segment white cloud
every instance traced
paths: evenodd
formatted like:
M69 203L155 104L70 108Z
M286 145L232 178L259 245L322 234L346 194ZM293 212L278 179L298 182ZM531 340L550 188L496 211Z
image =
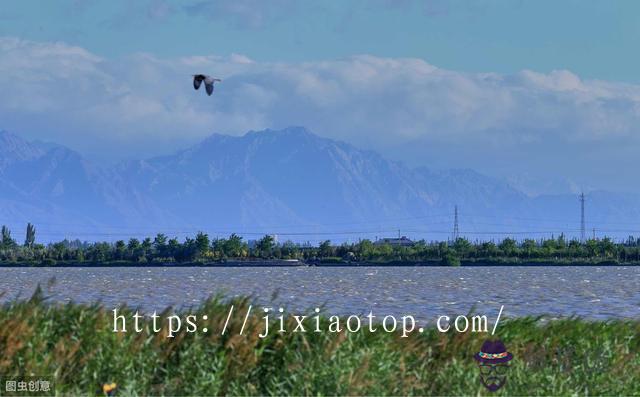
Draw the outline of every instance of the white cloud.
M393 59L362 55L339 60L297 63L258 62L238 53L230 56L200 55L171 59L159 58L150 54L136 54L120 59L103 59L81 48L61 43L41 43L2 37L0 44L0 127L30 136L62 143L85 151L116 156L137 156L170 151L178 145L186 145L214 132L241 134L250 129L277 128L292 125L303 125L323 135L348 141L384 152L389 147L413 146L413 150L438 157L430 146L467 152L484 151L491 161L509 151L523 152L522 164L551 155L538 148L550 145L560 148L578 144L598 150L604 141L616 143L621 157L631 147L640 145L640 86L635 85L582 79L569 71L561 70L545 74L529 71L508 75L489 73L462 73L440 69L420 59ZM190 75L203 72L223 78L212 97L192 89ZM566 152L557 155L559 161L571 161L576 153Z

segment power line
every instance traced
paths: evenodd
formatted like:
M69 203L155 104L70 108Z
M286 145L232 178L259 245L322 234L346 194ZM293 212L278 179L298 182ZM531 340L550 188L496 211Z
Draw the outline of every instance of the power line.
M268 230L277 228L296 227L313 227L340 226L349 226L362 225L373 226L387 223L387 227L389 227L403 221L431 220L430 223L448 223L449 221L445 220L435 221L436 218L447 218L451 216L451 213L437 213L426 215L416 215L408 217L395 217L372 219L364 221L333 222L331 223L303 223L260 225L261 229ZM160 229L170 231L174 229L167 229L161 226L157 227L151 226L147 227L141 226L135 226L131 227L125 226L109 226L94 222L95 224L71 222L36 222L36 224L41 226L64 227L71 226L77 228L99 228L113 230L144 230L155 231ZM189 225L185 227L180 227L180 231L190 230L194 232L202 230L202 227ZM238 224L239 225L230 225L230 230L236 231L246 226ZM15 224L16 220L0 219L0 223ZM26 224L30 219L26 219L17 223Z

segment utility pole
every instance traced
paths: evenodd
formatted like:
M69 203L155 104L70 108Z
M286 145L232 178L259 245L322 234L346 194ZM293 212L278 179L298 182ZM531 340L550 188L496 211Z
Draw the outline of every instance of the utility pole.
M580 197L581 209L581 242L584 242L585 240L586 229L585 224L585 197L584 193L581 193Z
M453 239L454 243L459 237L459 231L458 212L458 208L456 204L454 211L454 222Z

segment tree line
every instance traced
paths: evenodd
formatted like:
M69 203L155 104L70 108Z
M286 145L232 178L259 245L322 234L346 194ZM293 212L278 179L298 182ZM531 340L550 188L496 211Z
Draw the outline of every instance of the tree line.
M439 261L447 265L458 265L462 261L514 261L593 262L609 261L623 263L640 262L640 238L629 237L625 242L616 242L609 238L591 239L581 242L575 239L568 240L564 235L536 240L532 239L517 240L507 237L500 241L471 241L462 237L452 241L418 241L409 246L398 246L364 239L354 243L333 244L329 239L316 245L295 243L290 240L279 244L271 234L254 241L245 241L240 235L232 234L227 238L210 238L206 233L200 232L181 241L159 233L153 238L121 240L113 242L86 242L65 240L44 245L36 242L36 228L28 223L24 243L20 244L13 238L8 227L2 226L0 240L0 263L24 263L45 264L90 262L107 264L113 262L147 263L170 262L184 263L193 262L211 262L227 260L294 259L306 261L341 262L402 262Z

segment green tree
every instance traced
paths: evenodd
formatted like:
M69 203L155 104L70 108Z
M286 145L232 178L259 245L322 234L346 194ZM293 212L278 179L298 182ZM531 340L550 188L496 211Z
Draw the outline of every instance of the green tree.
M110 245L106 242L97 243L93 244L91 251L91 256L92 260L98 262L102 262L108 260L108 257L110 249Z
M599 249L601 253L602 257L609 258L613 257L616 252L616 247L612 240L608 237L604 237L603 239L599 241Z
M283 257L289 259L296 259L299 257L300 249L298 245L293 242L289 240L284 242L281 248Z
M525 253L527 258L531 258L534 254L537 248L537 245L534 239L525 239L521 245L522 249Z
M195 241L196 256L201 257L207 256L209 252L210 241L208 235L202 232L198 232L196 236Z
M368 240L369 239L365 239L358 242L354 248L355 253L356 257L360 260L366 260L371 259L374 253L375 247L372 241Z
M28 223L26 233L25 241L24 246L29 248L33 247L35 243L36 231L35 226L30 223Z
M223 238L217 238L212 241L211 245L211 249L213 253L214 257L222 259L227 257L227 240Z
M467 256L472 249L472 245L466 238L462 237L458 237L455 241L453 245L454 250L459 254L459 256L463 258Z
M166 257L167 255L167 240L168 240L167 236L161 233L157 234L153 242L153 247L158 256L162 257Z
M261 256L266 258L271 256L275 245L275 240L273 236L269 235L265 235L265 236L256 242L256 247L260 255Z
M243 257L245 253L244 244L241 237L234 233L230 236L228 240L224 241L223 247L225 254L231 257Z
M131 238L128 242L127 248L132 254L137 250L140 248L140 242L139 240L135 238Z
M4 248L12 248L16 246L16 242L12 239L10 229L6 226L2 226L1 231L1 236L0 245Z
M136 261L140 260L140 258L144 256L143 254L143 250L141 247L140 241L136 238L132 238L128 241L127 245L127 249L131 260Z
M515 240L510 238L506 238L500 243L499 248L506 256L515 256L515 255L517 251L517 245Z
M181 245L177 238L173 238L168 241L167 246L167 253L168 257L172 258L177 259L180 254Z
M126 253L126 247L127 249L125 242L122 240L117 240L114 246L115 252L115 256L117 260L121 260L125 259Z
M67 248L67 246L62 242L57 242L50 246L51 250L50 250L53 257L53 259L60 260L61 260L65 259Z
M556 240L552 238L553 239L545 239L542 243L542 247L545 257L550 257L554 255L557 248L557 242Z
M567 246L567 242L564 233L561 233L558 237L556 243L556 247L561 250L565 249Z
M318 253L319 257L328 257L333 256L333 248L331 245L331 241L329 240L324 240L319 246L319 251Z
M596 257L598 253L598 244L597 240L591 239L590 239L585 243L585 247L590 258L591 257Z
M152 249L153 245L151 239L147 237L141 243L141 248L144 256L145 255L149 255Z

